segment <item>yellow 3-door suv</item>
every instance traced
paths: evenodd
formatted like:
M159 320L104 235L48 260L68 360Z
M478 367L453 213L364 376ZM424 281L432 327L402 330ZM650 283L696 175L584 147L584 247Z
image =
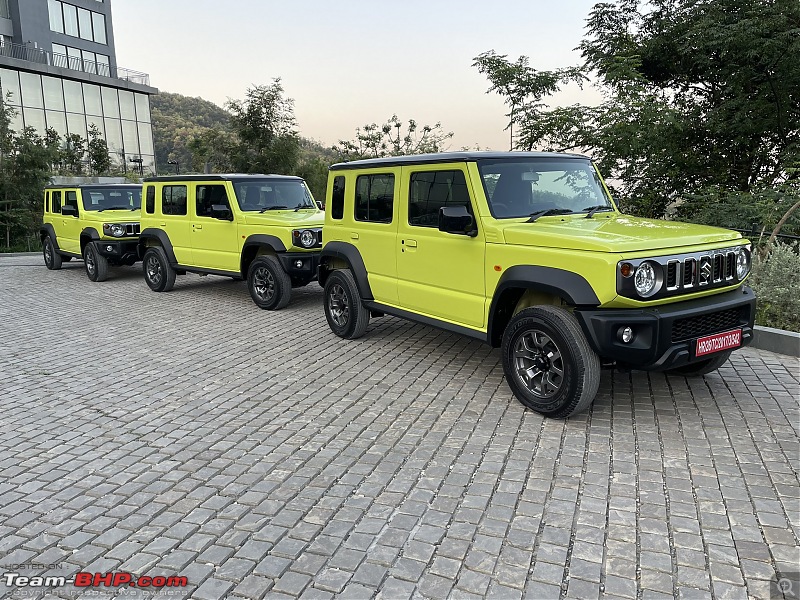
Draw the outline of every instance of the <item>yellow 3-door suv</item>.
M139 252L142 257L145 280L151 289L158 292L172 290L176 275L187 272L218 275L247 280L252 299L259 308L271 310L283 308L290 301L292 288L306 285L316 278L324 217L303 180L294 176L233 174L158 177L145 180L143 191L145 197Z
M90 184L75 186L48 186L44 193L43 223L40 229L45 265L51 270L60 269L63 261L75 258L83 258L87 275L91 281L99 282L107 279L109 266L132 265L138 260L137 250L140 225L141 184Z
M725 363L731 351L751 341L755 306L754 293L743 284L750 268L750 246L738 233L711 227L638 218L620 214L594 165L585 157L571 154L470 152L400 157L350 162L330 167L325 227L319 279L324 288L324 308L329 325L335 334L351 340L364 334L370 317L388 313L470 336L500 347L507 383L522 404L547 416L567 417L588 407L598 391L601 362L648 370L663 370L689 376L707 373Z

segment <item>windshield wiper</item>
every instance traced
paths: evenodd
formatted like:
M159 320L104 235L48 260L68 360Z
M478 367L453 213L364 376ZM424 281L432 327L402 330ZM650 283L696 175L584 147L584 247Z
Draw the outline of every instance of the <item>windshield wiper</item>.
M307 204L301 203L295 207L294 212L296 212L300 210L302 208L312 208L312 206Z
M529 217L528 223L534 222L539 218L543 216L548 216L560 214L568 214L574 212L568 209L550 208L552 209L541 210L530 214Z
M606 204L602 205L597 205L589 207L582 209L584 211L589 211L585 218L592 218L595 213L601 210L613 210L610 206Z
M99 209L98 210L97 212L102 212L106 210L126 210L130 208L128 206L124 206L118 207L114 206L116 207L107 207Z
M288 207L283 205L279 205L275 206L270 206L262 208L259 212L262 213L269 210L283 210L288 209Z

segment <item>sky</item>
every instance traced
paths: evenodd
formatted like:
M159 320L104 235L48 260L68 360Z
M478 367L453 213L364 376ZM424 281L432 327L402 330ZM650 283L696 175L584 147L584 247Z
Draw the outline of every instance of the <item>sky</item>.
M536 69L546 70L578 64L581 56L575 49L583 37L586 17L596 0L496 0L492 1L408 0L399 2L348 0L327 3L320 0L227 0L112 0L112 11L118 66L149 73L151 85L162 91L203 98L222 106L228 99L242 99L249 87L268 83L280 76L287 96L294 99L299 133L328 145L355 138L356 128L369 123L384 123L395 113L403 122L413 117L419 125L441 123L444 130L455 132L449 149L473 148L507 150L509 146L505 105L499 95L486 93L490 82L471 65L478 54L492 49L514 60L525 54ZM574 86L554 97L552 104L594 104L601 98L597 89Z

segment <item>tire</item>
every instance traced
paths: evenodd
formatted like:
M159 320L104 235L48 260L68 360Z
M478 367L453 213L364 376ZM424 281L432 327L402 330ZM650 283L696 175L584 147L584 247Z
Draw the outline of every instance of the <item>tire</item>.
M600 377L600 363L598 357L589 345L575 317L566 310L552 306L538 306L523 310L514 316L504 332L501 347L504 372L510 388L519 401L525 406L548 417L566 418L582 412L592 403L598 390Z
M266 310L277 310L285 307L290 302L292 285L290 278L281 265L278 259L273 256L260 256L253 260L248 269L247 284L252 299L259 308Z
M176 275L175 271L169 263L163 249L157 246L148 248L143 257L143 272L145 281L151 290L158 292L168 292L173 288Z
M83 256L86 273L89 279L94 282L101 282L106 280L108 275L108 261L104 256L100 255L93 243L89 242L84 248L83 252Z
M728 361L732 351L726 351L720 353L713 357L699 362L689 364L673 369L667 370L666 372L673 375L688 377L693 377L702 376L716 370Z
M370 316L369 311L362 303L352 272L348 270L336 270L328 276L324 288L324 307L326 318L331 329L337 336L347 339L356 339L364 335L368 325Z
M51 238L48 234L43 241L43 256L46 267L50 270L59 270L62 266L62 256L56 251Z

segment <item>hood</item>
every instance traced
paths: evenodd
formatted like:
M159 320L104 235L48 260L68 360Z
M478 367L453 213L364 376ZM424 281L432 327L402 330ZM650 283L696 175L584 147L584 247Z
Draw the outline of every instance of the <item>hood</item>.
M321 227L324 223L324 211L316 211L300 210L296 212L293 210L278 210L276 211L266 211L265 213L251 212L245 213L245 222L250 225L284 226L288 228Z
M514 223L503 228L506 243L511 244L605 252L632 252L648 250L657 250L718 243L740 239L741 235L737 232L714 227L679 222L640 218L617 213L611 214L605 213L588 219L581 215L543 217L533 223Z
M112 223L133 222L139 222L141 217L141 209L134 210L126 209L120 210L103 210L102 212L81 210L81 219L89 221Z

